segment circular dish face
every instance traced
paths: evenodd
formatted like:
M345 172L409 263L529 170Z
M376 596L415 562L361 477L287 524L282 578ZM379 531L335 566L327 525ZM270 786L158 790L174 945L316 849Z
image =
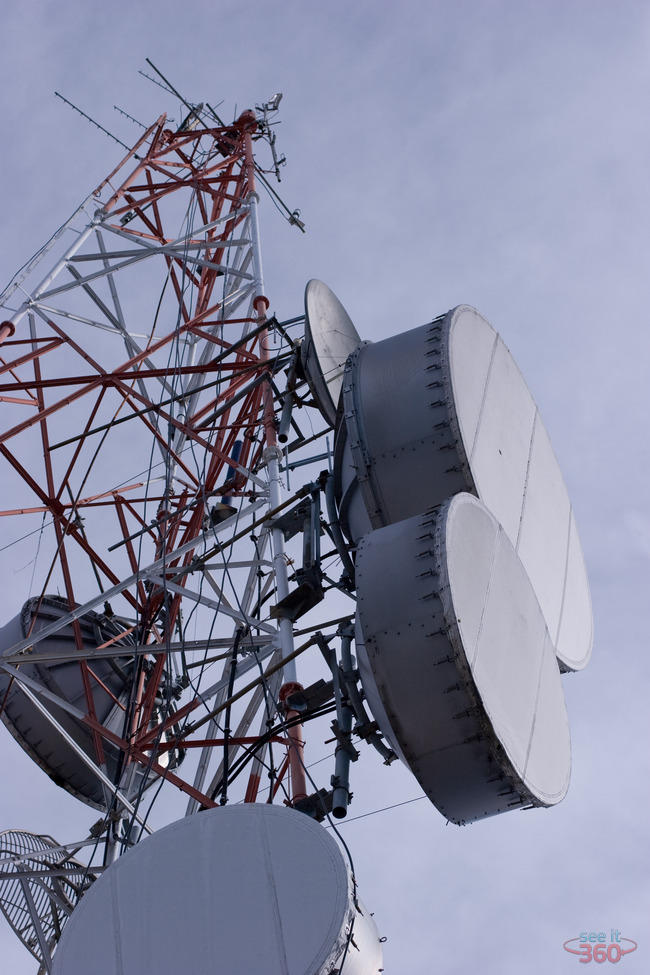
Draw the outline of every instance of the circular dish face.
M568 788L570 773L570 738L562 685L553 644L531 582L503 527L477 498L461 492L434 510L369 533L359 545L357 560L359 638L357 644L363 688L376 721L437 808L449 819L460 824L527 805L550 806L562 800Z
M327 285L315 278L308 282L305 292L305 333L302 348L302 364L310 389L318 407L328 423L334 426L346 359L357 348L361 341L356 329L340 301Z
M363 918L353 906L348 868L335 841L317 822L294 810L263 804L249 804L205 811L174 823L144 840L110 866L80 902L67 925L54 957L54 975L127 975L225 972L229 975L288 975L315 975L332 971L344 953L351 919ZM363 967L349 970L356 975L375 975L381 967L381 948Z
M343 392L343 416L336 434L335 479L341 525L354 544L369 531L414 515L462 490L478 495L502 525L529 574L563 670L581 670L589 660L594 632L588 580L575 520L564 481L538 409L510 353L491 325L474 309L462 305L422 327L357 349L346 364Z

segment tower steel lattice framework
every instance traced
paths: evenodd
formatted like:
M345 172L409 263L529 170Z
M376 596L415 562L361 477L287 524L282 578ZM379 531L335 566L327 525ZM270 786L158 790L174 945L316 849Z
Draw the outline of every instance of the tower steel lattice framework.
M238 751L251 760L247 800L256 798L262 766L261 744L280 743L290 751L277 771L274 791L293 760L294 794L302 794L299 725L272 736L268 698L296 679L292 621L285 614L270 620L262 608L289 595L289 576L283 531L272 519L296 499L284 496L275 418L276 374L293 350L269 321L261 261L253 141L260 136L254 112L245 112L231 125L207 127L197 113L173 132L161 116L1 296L6 318L0 327L0 395L4 417L0 445L13 505L0 513L40 518L52 541L40 556L48 564L32 602L37 615L48 593L57 592L62 608L58 616L17 643L3 662L13 681L102 783L106 806L137 818L138 769L175 785L188 796L188 812L225 801L228 777ZM23 672L25 661L74 661L83 690L82 708L39 686ZM96 660L128 660L129 694L119 699L99 673ZM234 735L228 725L235 680L252 671L251 698ZM211 686L195 690L191 664L203 671L206 650L222 650L223 674ZM81 622L90 612L115 622L116 632L97 647L84 640ZM92 732L92 753L79 748L52 714L53 703ZM99 720L96 705L97 694L110 694L123 713L121 733ZM68 627L74 635L74 647L55 651L46 643ZM181 757L190 748L202 752L191 778L183 775ZM199 640L189 640L187 618L211 619ZM215 618L232 620L233 636L213 636ZM109 776L106 755L109 745L120 754L117 772ZM225 751L218 770L207 776L215 748ZM247 557L232 558L237 541L252 547ZM263 711L258 735L246 735L258 710ZM58 249L63 251L43 277L37 272ZM144 469L141 477L129 479L134 460Z

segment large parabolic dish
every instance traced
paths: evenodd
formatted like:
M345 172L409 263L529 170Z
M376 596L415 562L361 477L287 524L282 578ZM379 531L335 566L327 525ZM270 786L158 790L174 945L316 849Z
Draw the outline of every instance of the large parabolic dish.
M328 423L334 426L343 377L345 362L361 341L356 329L345 309L331 289L320 280L311 279L305 288L305 332L301 352L303 369L316 404Z
M475 309L461 305L424 326L356 349L346 364L342 395L343 411L336 438L335 459L336 490L342 527L354 544L369 531L415 515L463 490L478 496L500 522L521 559L534 587L562 670L581 670L590 658L593 631L591 602L584 560L567 489L536 404L507 347L489 323Z
M562 685L553 645L531 582L503 527L478 499L463 492L431 511L368 533L360 543L357 555L358 614L357 649L366 698L381 729L437 808L452 822L460 824L526 806L552 806L565 796L570 778L570 737Z
M243 804L209 810L173 823L146 839L114 863L83 898L66 927L54 959L54 975L132 975L224 972L228 975L326 975L338 970L343 975L377 975L382 970L382 949L372 917L355 904L349 868L333 837L311 818L293 810L266 804Z

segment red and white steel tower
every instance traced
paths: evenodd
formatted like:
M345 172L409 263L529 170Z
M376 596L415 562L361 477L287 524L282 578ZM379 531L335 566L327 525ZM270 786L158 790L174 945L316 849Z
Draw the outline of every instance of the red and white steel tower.
M294 728L269 736L281 683L289 694L297 680L291 614L267 612L290 594L284 529L273 519L296 500L284 490L277 430L278 374L295 353L289 334L269 316L262 266L253 142L262 135L255 113L246 110L230 125L217 124L195 109L175 132L162 115L4 293L0 395L4 407L0 449L9 471L2 517L40 518L41 549L25 634L14 644L0 706L11 720L11 702L26 699L59 733L61 754L44 754L35 741L26 741L36 760L78 796L114 813L140 818L137 808L144 787L159 776L188 795L190 811L224 802L237 752L253 766L245 798L256 798L264 744L282 742L290 752L273 772L273 791L291 766L294 798L305 794L298 712L292 711ZM253 676L248 705L234 734L229 726L236 684L247 672ZM32 666L57 663L63 678L43 692ZM216 657L223 657L221 677L206 683L203 674ZM201 752L190 773L183 774L183 759L191 748ZM263 713L258 735L245 733L259 710ZM223 755L218 769L209 767L215 754ZM83 621L93 620L94 641ZM46 255L55 259L45 274ZM223 634L225 620L235 633Z

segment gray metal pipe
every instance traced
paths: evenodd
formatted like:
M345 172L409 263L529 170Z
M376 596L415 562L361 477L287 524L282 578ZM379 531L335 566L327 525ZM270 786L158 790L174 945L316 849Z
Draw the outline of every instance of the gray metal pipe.
M282 408L281 417L278 429L278 440L283 444L288 441L288 434L291 423L293 406L294 406L294 392L296 381L296 373L299 354L299 350L295 350L291 358L287 378L286 390L282 402Z
M351 741L351 734L354 714L347 695L347 688L341 688L338 667L334 666L333 671L337 710L337 743L335 751L335 772L331 780L333 788L332 813L335 818L345 818L351 797L349 778L350 761L357 758L358 754ZM339 629L341 637L341 654L344 671L351 669L351 653L350 648L354 630L349 624Z
M326 479L325 491L326 503L329 525L332 532L333 539L343 563L351 587L354 588L355 580L355 569L340 527L336 505L334 487L334 478L330 473Z

